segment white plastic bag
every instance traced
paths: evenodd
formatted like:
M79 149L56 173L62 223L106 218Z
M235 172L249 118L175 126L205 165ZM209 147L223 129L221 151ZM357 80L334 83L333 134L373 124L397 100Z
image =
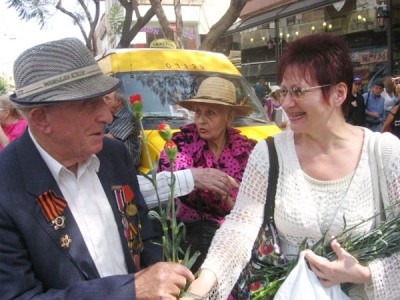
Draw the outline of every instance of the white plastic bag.
M348 300L349 298L341 289L339 284L329 288L326 288L322 286L314 272L308 268L305 258L306 251L302 251L300 254L299 260L296 266L290 273L287 278L277 292L273 300L330 300L328 299L337 300Z

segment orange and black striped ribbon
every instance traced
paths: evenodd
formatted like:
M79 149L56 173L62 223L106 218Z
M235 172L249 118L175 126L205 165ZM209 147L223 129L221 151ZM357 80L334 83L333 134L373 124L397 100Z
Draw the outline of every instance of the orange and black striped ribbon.
M67 202L62 198L56 195L54 191L50 190L50 191L44 193L38 197L38 201L47 220L50 221L54 220L56 218L62 214L64 210L67 206Z

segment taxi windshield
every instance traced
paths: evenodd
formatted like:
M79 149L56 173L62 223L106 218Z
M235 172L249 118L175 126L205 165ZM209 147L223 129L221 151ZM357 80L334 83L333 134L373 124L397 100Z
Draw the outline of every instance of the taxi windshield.
M243 124L235 124L236 126L241 125L248 125L255 122L269 123L260 102L254 92L252 88L243 77L235 75L229 75L207 72L173 71L157 71L145 72L140 72L119 73L117 76L122 80L123 87L129 102L129 95L136 94L141 94L143 101L143 114L144 118L182 119L193 122L193 113L182 107L176 104L176 101L193 98L196 94L198 88L203 80L211 76L218 76L231 81L234 85L236 89L237 99L241 102L251 106L253 111L250 116L237 118L237 122L241 122Z

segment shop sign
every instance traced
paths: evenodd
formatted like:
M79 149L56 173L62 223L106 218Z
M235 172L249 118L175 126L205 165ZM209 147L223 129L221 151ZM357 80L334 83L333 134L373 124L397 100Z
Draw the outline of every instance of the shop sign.
M354 62L358 62L361 64L370 64L374 63L387 62L388 60L388 50L386 49L373 49L373 50L354 52L352 54L352 59Z

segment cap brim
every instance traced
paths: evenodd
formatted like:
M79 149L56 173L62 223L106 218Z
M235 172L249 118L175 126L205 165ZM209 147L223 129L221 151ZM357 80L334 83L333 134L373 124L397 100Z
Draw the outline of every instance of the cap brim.
M84 100L103 96L115 90L120 86L121 82L119 79L100 74L96 75L63 85L36 95L23 98L18 98L15 93L10 96L10 99L17 104L25 106L43 104L57 103L60 102Z

